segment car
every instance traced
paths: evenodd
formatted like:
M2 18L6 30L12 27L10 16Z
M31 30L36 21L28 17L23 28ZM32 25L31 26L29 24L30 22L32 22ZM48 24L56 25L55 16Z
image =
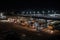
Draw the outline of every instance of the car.
M55 30L60 30L60 21L55 21L50 23L52 24L50 25L54 25L53 26Z

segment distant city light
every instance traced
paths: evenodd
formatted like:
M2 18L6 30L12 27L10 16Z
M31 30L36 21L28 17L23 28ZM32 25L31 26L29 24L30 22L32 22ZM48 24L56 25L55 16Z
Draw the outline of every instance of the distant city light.
M34 15L37 15L42 14L44 17L45 13L48 14L55 14L59 12L55 10L56 11L52 10L45 10L47 11L43 10L41 11L37 10L39 11L31 10L30 11L28 10L24 11L21 12L22 15L26 14L30 15L28 14L36 16Z

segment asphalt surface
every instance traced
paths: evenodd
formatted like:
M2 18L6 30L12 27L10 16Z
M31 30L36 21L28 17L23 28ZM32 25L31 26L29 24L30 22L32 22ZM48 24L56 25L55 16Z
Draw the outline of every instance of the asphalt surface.
M41 31L42 32L33 31L23 28L20 26L15 25L17 24L9 23L0 23L0 40L59 40L60 38L59 39L60 35L52 35L45 33Z

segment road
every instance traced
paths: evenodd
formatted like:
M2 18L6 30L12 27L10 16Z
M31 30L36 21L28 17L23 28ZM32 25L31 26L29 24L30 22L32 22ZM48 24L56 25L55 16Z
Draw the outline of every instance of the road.
M12 23L0 23L0 39L6 39L6 40L14 38L12 39L15 40L19 39L20 40L20 39L23 40L38 40L36 39L43 40L52 40L50 39L55 40L59 39L60 33L58 31L57 34L59 33L59 35L54 34L50 34L46 32L45 33L46 30L44 28L45 31L40 30L42 31L38 32L37 30L28 28L29 27L23 27L23 26ZM11 36L11 37L7 35L14 35L12 36L14 37Z

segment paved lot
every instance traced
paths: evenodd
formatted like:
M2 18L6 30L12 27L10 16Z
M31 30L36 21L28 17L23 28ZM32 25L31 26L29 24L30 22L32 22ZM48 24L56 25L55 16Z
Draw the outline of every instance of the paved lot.
M36 39L41 40L56 40L60 39L59 37L60 35L54 35L56 34L53 35L46 33L43 31L37 32L37 31L26 27L22 27L19 25L18 25L11 23L0 23L0 39L3 40L38 40Z

